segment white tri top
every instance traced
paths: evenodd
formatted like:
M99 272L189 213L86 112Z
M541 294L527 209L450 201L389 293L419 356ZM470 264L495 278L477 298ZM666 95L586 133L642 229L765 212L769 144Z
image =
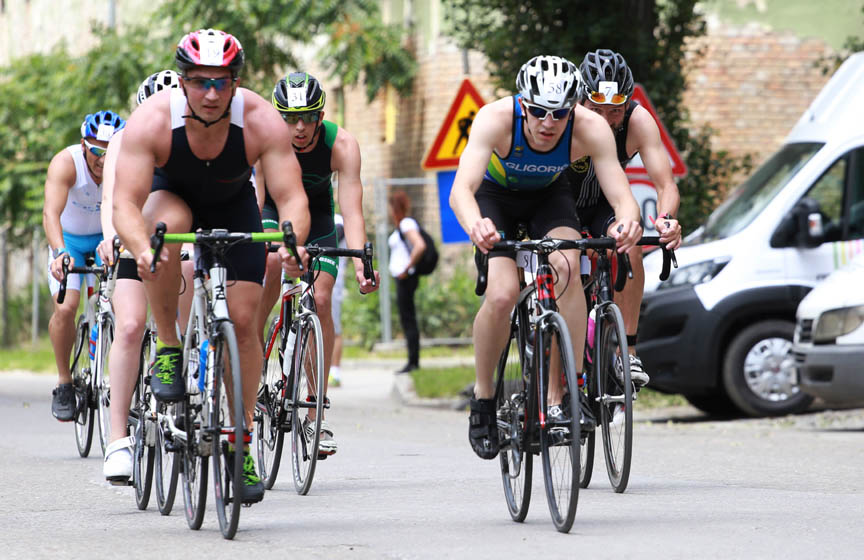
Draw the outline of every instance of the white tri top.
M88 169L83 150L79 143L66 148L72 156L76 171L76 180L69 192L66 205L60 217L61 226L64 232L75 235L90 235L102 233L100 218L101 197L102 193L101 184L96 184L93 180Z

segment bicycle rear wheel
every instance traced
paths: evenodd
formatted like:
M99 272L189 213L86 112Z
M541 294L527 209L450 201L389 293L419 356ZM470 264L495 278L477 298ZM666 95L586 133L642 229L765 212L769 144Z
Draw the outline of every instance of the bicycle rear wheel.
M598 370L597 381L597 401L600 412L598 420L603 433L603 446L607 472L611 484L617 494L624 492L628 483L631 464L633 428L632 424L633 402L633 388L631 380L625 329L621 313L617 305L610 303L598 314L596 336L596 357Z
M208 424L214 433L212 456L214 494L219 525L224 538L232 540L237 531L242 503L241 495L243 482L244 442L245 419L242 395L242 378L237 345L233 324L222 320L215 327L215 331L211 337L213 368L212 389L207 396ZM233 434L235 450L229 451L229 437Z
M275 483L279 470L284 442L284 433L282 426L284 421L283 400L285 389L285 381L283 377L283 360L292 358L283 356L285 349L284 339L281 331L278 327L280 317L275 317L272 322L265 343L270 348L269 355L265 354L262 381L257 398L255 415L256 427L256 446L261 479L266 489L271 489Z
M320 321L314 313L303 318L298 331L297 341L300 345L295 353L298 357L294 364L294 383L291 402L292 434L292 465L295 489L301 495L307 494L313 481L318 455L324 399L323 338ZM314 419L309 419L308 413L314 410Z
M156 439L155 450L155 481L157 504L161 515L169 515L172 509L176 494L180 464L174 451L176 448L170 432L162 427L161 423L157 422L154 427ZM164 416L174 416L177 408L177 404L157 403L157 418Z
M500 446L499 458L504 491L509 513L514 521L523 522L529 510L531 492L533 455L528 448L530 440L529 421L535 417L534 401L531 396L527 366L525 327L520 324L518 319L513 319L510 336L499 360L496 378L496 414Z
M92 398L92 378L91 361L89 355L89 340L90 328L83 314L77 322L75 343L72 356L71 372L75 394L76 410L74 422L76 442L80 457L84 458L88 457L92 444L95 409L91 406Z
M596 429L586 433L582 433L580 443L580 488L587 488L592 480L595 451ZM587 403L595 417L600 413L593 405L593 398L596 392L594 388L596 385L594 355L591 353L594 342L592 339L590 346L586 341L584 365L585 377L585 384L580 389L581 394L580 399L584 397L583 406Z
M100 440L103 458L107 447L111 439L110 410L110 398L109 355L114 336L114 323L113 316L109 314L104 317L100 326L98 354L96 362L97 412Z
M564 393L561 404L566 420L554 423L548 422L540 431L540 445L543 462L544 479L548 505L553 522L559 532L569 532L574 520L577 507L580 475L580 451L579 447L580 427L580 412L572 346L569 331L562 317L556 313L548 316L540 328L537 351L539 368L538 372L543 380L560 373L549 368L556 362L563 372ZM558 360L551 360L553 350ZM545 403L546 399L542 397L541 402Z

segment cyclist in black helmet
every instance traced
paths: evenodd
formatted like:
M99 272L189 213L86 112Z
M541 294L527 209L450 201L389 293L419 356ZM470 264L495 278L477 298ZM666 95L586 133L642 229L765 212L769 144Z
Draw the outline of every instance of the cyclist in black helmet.
M326 247L338 247L337 229L334 219L335 205L331 178L334 172L338 173L338 201L344 221L345 240L349 249L361 249L366 241L365 223L362 211L361 157L358 143L352 135L334 123L323 119L326 95L317 79L305 72L293 72L276 82L270 101L281 115L291 136L291 141L302 171L304 189L308 198L311 223L307 242ZM324 273L317 275L315 282L316 307L323 331L324 349L324 371L329 371L335 337L331 300L338 271L337 258L321 257L315 265ZM278 297L280 285L278 259L271 258L268 262L263 295L258 313L258 333L263 332L265 322ZM268 191L266 177L257 177L264 232L276 229L280 217ZM322 420L318 455L327 456L336 453L337 449L332 427ZM353 258L355 277L361 293L370 293L378 289L378 274L376 270L374 285L364 277L362 261ZM308 439L315 435L311 424L306 424L310 428L306 433ZM329 378L325 378L325 396Z
M486 254L501 238L512 239L520 222L528 222L530 237L579 238L579 225L573 197L568 188L554 183L557 176L573 161L586 156L594 158L606 194L616 211L622 231L613 233L621 250L628 250L641 236L638 207L615 156L614 138L602 118L578 104L582 89L579 71L571 61L555 56L537 56L522 65L516 80L518 95L500 99L482 107L475 117L451 190L450 203L460 223L477 247ZM486 297L474 321L476 380L469 421L469 442L477 455L485 459L495 458L499 448L495 411L493 376L498 358L507 340L510 315L518 296L515 254L494 252L490 253ZM587 322L585 300L582 294L578 253L572 250L553 253L549 258L557 273L558 306L569 326L577 372L581 372L584 341ZM561 415L562 386L559 376L550 376L548 416Z
M606 119L615 136L618 160L622 168L638 153L657 189L659 217L655 224L662 241L669 249L676 249L681 243L681 227L676 219L680 198L666 150L661 141L658 126L649 112L632 99L634 84L632 73L622 55L606 48L587 53L579 67L584 81L583 105ZM615 221L615 213L601 190L592 159L586 155L571 164L560 179L569 183L574 192L579 220L596 236L607 234ZM637 386L648 384L649 378L636 354L637 329L644 284L644 272L641 247L637 246L628 251L633 269L633 278L615 298L622 311L628 336L631 376Z

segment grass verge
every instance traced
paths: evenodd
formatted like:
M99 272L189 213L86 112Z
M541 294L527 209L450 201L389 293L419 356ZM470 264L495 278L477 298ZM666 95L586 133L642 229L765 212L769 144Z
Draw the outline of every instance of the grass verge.
M0 372L12 370L23 370L44 373L50 373L55 372L56 368L53 350L50 341L47 337L39 340L35 347L27 343L11 348L4 348L0 349Z
M456 366L458 367L435 368L422 368L411 373L417 395L422 398L455 398L469 384L474 382L475 371L473 367L467 366ZM639 391L636 407L643 409L649 409L687 405L686 400L680 395L671 395L646 388Z

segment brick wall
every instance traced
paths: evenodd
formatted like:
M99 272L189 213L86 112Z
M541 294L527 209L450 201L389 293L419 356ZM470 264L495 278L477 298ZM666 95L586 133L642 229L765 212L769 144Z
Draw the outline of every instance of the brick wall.
M727 150L734 155L754 154L754 163L760 163L776 149L830 77L830 73L823 76L818 61L834 52L819 39L802 39L788 33L776 33L757 26L736 27L724 26L711 29L708 35L692 42L687 59L688 85L682 100L696 126L706 124L717 130L711 142L716 150Z

